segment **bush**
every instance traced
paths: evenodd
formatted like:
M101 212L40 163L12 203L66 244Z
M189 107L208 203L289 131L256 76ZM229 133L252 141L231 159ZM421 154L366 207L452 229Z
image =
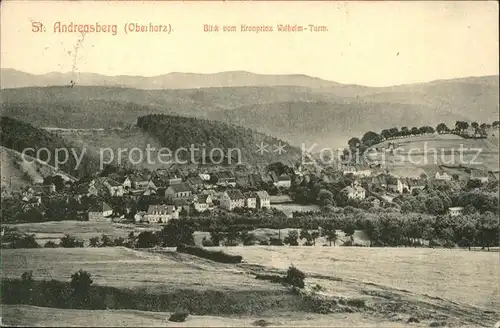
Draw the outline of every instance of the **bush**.
M353 242L351 240L347 240L340 246L353 246Z
M254 321L252 324L255 326L265 327L271 324L271 323L263 319L261 319Z
M59 247L59 245L52 241L49 241L45 243L44 247L47 248L55 248Z
M80 240L73 236L66 234L63 238L62 236L59 246L65 248L77 248L83 247L83 241Z
M143 231L138 235L136 239L136 243L135 247L138 248L150 248L155 246L159 244L159 242L158 238L156 234L150 231Z
M124 246L125 244L125 239L123 237L119 237L114 239L113 244L116 246Z
M173 313L170 316L168 320L174 322L184 322L189 315L190 314L186 311L177 311Z
M79 271L74 273L71 277L70 287L74 290L78 292L82 292L84 293L88 291L93 282L89 273L83 270L79 270Z
M73 297L73 301L74 301L77 308L87 308L90 304L90 288L93 282L89 273L83 270L78 270L80 271L74 273L71 277L70 288L72 292Z
M249 233L249 232L245 230L240 233L240 238L242 241L244 246L250 246L255 245L256 236L252 233Z
M11 242L9 246L16 249L21 248L40 248L41 246L37 243L34 235L24 235L20 236L17 236L13 237L13 241Z
M190 254L211 260L216 262L225 263L241 263L242 257L238 255L230 255L225 253L221 251L211 251L195 246L191 246L182 244L177 247L177 252Z
M304 281L305 277L305 273L298 269L292 265L288 269L286 277L284 278L286 283L292 286L300 288L304 288L305 284Z
M284 238L284 243L287 244L289 244L291 246L299 246L298 239L299 236L297 230L292 230L287 234L289 235Z
M270 240L269 244L273 246L284 246L284 244L282 240L278 238L270 238Z
M25 271L21 276L21 281L24 283L32 283L33 281L33 275L31 270L29 271Z

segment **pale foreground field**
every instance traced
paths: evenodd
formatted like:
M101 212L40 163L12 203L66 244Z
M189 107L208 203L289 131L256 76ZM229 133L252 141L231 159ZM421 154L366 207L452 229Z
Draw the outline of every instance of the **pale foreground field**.
M216 288L222 290L226 289L257 290L269 290L269 286L248 276L240 274L242 270L234 266L214 262L197 258L189 255L173 252L166 255L131 250L123 247L114 247L112 248L72 248L36 249L10 249L2 250L2 273L4 277L19 278L24 271L32 270L34 279L54 279L62 281L69 281L72 274L80 269L86 270L90 273L95 284L125 288L150 286L156 290L173 288L204 289ZM282 287L271 285L276 291Z
M169 313L128 310L79 310L53 309L22 305L4 305L2 314L4 325L71 326L251 326L255 320L264 319L272 326L408 326L409 317L419 318L412 326L460 326L491 327L500 319L498 279L500 275L499 252L471 252L456 250L326 247L286 247L252 246L248 247L223 247L225 252L242 255L246 263L234 265L217 263L169 250L153 253L120 248L46 249L2 250L3 277L19 277L24 271L32 270L35 279L54 279L68 281L71 274L82 268L91 273L95 284L126 288L136 288L153 293L171 293L179 289L219 291L225 295L240 294L243 303L251 293L258 304L252 304L263 311L242 313L238 316L219 313L209 313L205 316L191 315L184 324L166 323ZM291 295L284 286L254 279L256 273L280 273L292 263L306 273L306 291L319 284L321 290L317 295L328 298L366 301L366 307L338 306L333 313L323 315L306 311L298 295ZM267 299L264 307L258 303Z
M448 249L413 248L334 247L237 247L221 248L227 253L241 255L248 262L279 268L286 268L292 264L305 271L322 275L346 278L407 290L412 292L491 309L500 309L500 254L496 252L470 252L466 250Z
M56 309L23 305L4 305L2 311L4 323L10 326L43 326L47 327L64 326L70 326L103 327L107 326L150 327L249 327L256 326L255 321L260 320L264 317L251 316L238 317L200 316L193 315L188 317L185 322L179 323L170 322L166 319L172 314L168 312L153 312L130 310L78 310ZM290 313L279 313L270 317L264 316L269 327L356 327L402 327L401 323L371 317L362 313L339 313L327 315L315 314L309 314L289 312ZM412 324L413 327L426 326L422 324Z

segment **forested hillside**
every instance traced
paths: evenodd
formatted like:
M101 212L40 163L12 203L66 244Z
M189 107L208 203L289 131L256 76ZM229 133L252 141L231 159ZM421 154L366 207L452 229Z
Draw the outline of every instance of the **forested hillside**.
M1 136L0 141L2 146L22 153L24 149L33 148L26 151L27 155L32 156L53 166L56 166L56 157L60 161L58 168L62 171L76 177L80 177L97 172L99 165L98 159L90 156L86 153L82 154L83 149L75 146L60 137L56 135L28 124L8 117L2 116L0 125L1 131ZM60 163L65 159L66 149L68 157L64 163ZM81 163L78 162L80 157L82 158ZM38 153L39 156L34 156Z
M144 131L157 138L162 147L166 147L173 151L183 147L188 148L193 147L206 150L205 159L210 156L210 150L216 148L223 150L226 160L230 156L234 161L237 151L232 151L228 154L229 149L239 149L241 153L241 160L243 164L261 162L266 163L277 160L284 162L300 160L300 150L285 143L276 138L262 134L246 128L226 124L218 122L185 117L156 114L139 117L136 125ZM196 162L204 157L201 150L194 153ZM260 154L258 146L261 142L267 145L266 150ZM276 147L280 144L284 146L284 151L279 154ZM187 153L180 153L181 159L186 160ZM217 161L219 152L214 152L214 160Z
M242 74L237 83L244 86L219 86L200 88L195 75L188 77L193 78L191 89L164 89L146 90L127 87L134 84L106 84L106 78L93 80L93 86L83 86L78 84L74 86L27 87L2 90L2 115L25 121L39 127L82 128L121 128L135 124L137 117L154 113L185 116L218 121L250 128L262 133L269 134L298 146L303 142L309 145L317 143L319 147L343 147L350 138L368 131L379 131L390 126L435 126L439 123L454 124L456 120L490 122L498 118L498 76L485 76L379 88L341 84L304 77L299 79L292 75L287 82L285 77L276 78L272 86L246 74ZM228 75L235 79L238 73Z

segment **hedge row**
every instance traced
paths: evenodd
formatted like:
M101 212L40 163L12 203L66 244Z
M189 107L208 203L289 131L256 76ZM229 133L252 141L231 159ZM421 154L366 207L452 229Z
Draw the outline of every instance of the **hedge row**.
M211 251L200 247L181 244L177 248L177 252L184 253L197 256L203 258L222 263L233 263L233 264L242 262L242 256L236 255L230 255L225 253L221 251Z

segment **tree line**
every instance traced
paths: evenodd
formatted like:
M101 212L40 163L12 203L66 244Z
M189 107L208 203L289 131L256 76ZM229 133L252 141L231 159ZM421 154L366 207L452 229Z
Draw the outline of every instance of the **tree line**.
M135 236L132 232L127 238L119 237L113 238L109 236L93 237L89 240L89 247L105 247L122 246L131 248L174 247L181 245L194 245L194 231L208 231L211 238L204 238L202 242L204 246L234 246L240 243L247 246L258 244L281 246L287 244L291 246L299 246L299 239L304 241L303 245L312 246L320 236L325 238L329 245L337 243L339 230L349 238L343 246L350 246L354 244L353 234L356 230L363 231L370 242L371 246L428 246L465 247L479 246L487 248L498 245L499 235L499 224L496 214L489 211L472 213L453 218L447 215L436 216L414 213L403 214L396 211L371 212L346 206L342 211L332 213L298 212L291 218L286 219L270 216L266 221L238 216L228 216L205 218L184 218L177 220L172 220L159 231L144 231ZM4 247L21 248L39 247L33 235L17 234L17 238L8 230L1 240ZM285 228L292 229L287 235L260 242L252 230L265 227L280 230ZM83 241L66 234L57 245L49 240L44 247L84 247Z
M433 133L452 133L463 134L470 127L474 128L476 132L484 135L486 134L485 130L492 127L497 128L499 125L499 121L495 121L491 124L474 122L470 123L465 121L456 121L454 128L450 129L445 123L441 122L434 128L430 126L412 127L411 128L404 126L399 129L395 127L384 129L379 133L371 131L366 132L361 138L354 137L348 140L348 146L352 149L359 149L362 151L385 140L400 137L416 136L417 135Z

